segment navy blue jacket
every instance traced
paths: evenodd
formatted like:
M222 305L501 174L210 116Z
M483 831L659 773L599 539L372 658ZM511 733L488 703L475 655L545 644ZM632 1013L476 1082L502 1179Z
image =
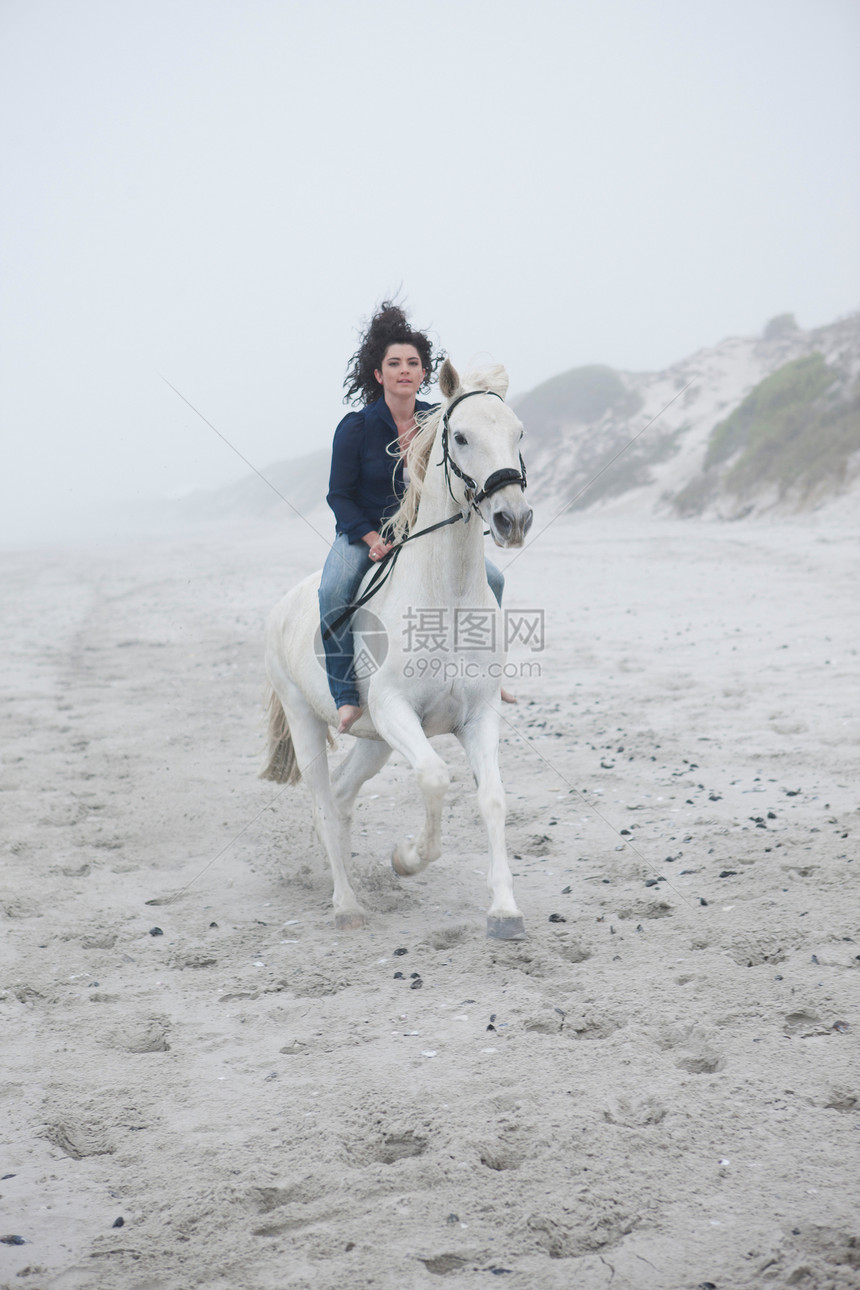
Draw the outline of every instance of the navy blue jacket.
M380 397L377 401L345 416L335 431L327 502L335 514L337 534L346 534L351 544L359 542L366 533L379 530L383 521L397 511L404 489L402 459L387 453L388 446L397 442L397 428L384 398ZM416 401L416 412L425 411L434 405Z

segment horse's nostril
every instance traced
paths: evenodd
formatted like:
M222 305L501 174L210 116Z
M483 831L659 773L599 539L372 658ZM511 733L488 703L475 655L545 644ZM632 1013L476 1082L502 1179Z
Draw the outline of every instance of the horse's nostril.
M514 526L514 520L511 514L505 510L501 510L495 513L494 518L497 530L501 536L506 537L510 536Z
M527 534L532 524L533 518L533 511L529 509L523 523L523 537Z

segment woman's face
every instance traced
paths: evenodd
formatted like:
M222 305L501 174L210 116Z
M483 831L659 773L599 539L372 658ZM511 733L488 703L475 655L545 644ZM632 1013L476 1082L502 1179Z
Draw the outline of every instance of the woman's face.
M412 344L391 344L386 351L380 368L375 371L375 377L382 386L385 397L392 395L397 399L409 394L415 397L426 375L418 350Z

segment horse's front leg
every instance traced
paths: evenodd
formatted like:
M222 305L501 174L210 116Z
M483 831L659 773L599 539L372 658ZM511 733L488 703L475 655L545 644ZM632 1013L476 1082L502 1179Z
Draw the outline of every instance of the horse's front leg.
M382 708L371 713L378 732L390 747L402 753L416 772L425 807L424 825L416 841L402 840L397 842L392 853L392 865L399 876L412 876L420 872L441 855L441 821L442 803L450 782L450 776L444 761L433 749L423 731L418 716L405 700L397 698L387 701Z
M506 803L498 762L499 716L493 709L486 705L471 717L458 733L476 780L479 808L487 830L489 846L489 862L488 883L491 895L491 902L487 917L487 935L494 938L508 940L525 938L524 920L514 898L512 876L507 857L505 834Z

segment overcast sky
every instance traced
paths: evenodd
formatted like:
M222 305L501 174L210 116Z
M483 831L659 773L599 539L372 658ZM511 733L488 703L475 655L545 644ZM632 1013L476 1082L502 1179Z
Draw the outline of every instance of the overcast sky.
M430 325L460 367L478 354L505 363L518 393L570 367L597 362L634 370L658 369L730 334L756 334L775 313L792 310L803 327L820 325L860 307L860 17L855 0L213 0L0 0L2 410L4 447L0 489L0 538L48 532L59 518L89 513L100 500L160 497L236 479L248 470L160 379L166 377L259 467L327 445L343 411L341 382L362 321L385 295L400 291L416 324Z

